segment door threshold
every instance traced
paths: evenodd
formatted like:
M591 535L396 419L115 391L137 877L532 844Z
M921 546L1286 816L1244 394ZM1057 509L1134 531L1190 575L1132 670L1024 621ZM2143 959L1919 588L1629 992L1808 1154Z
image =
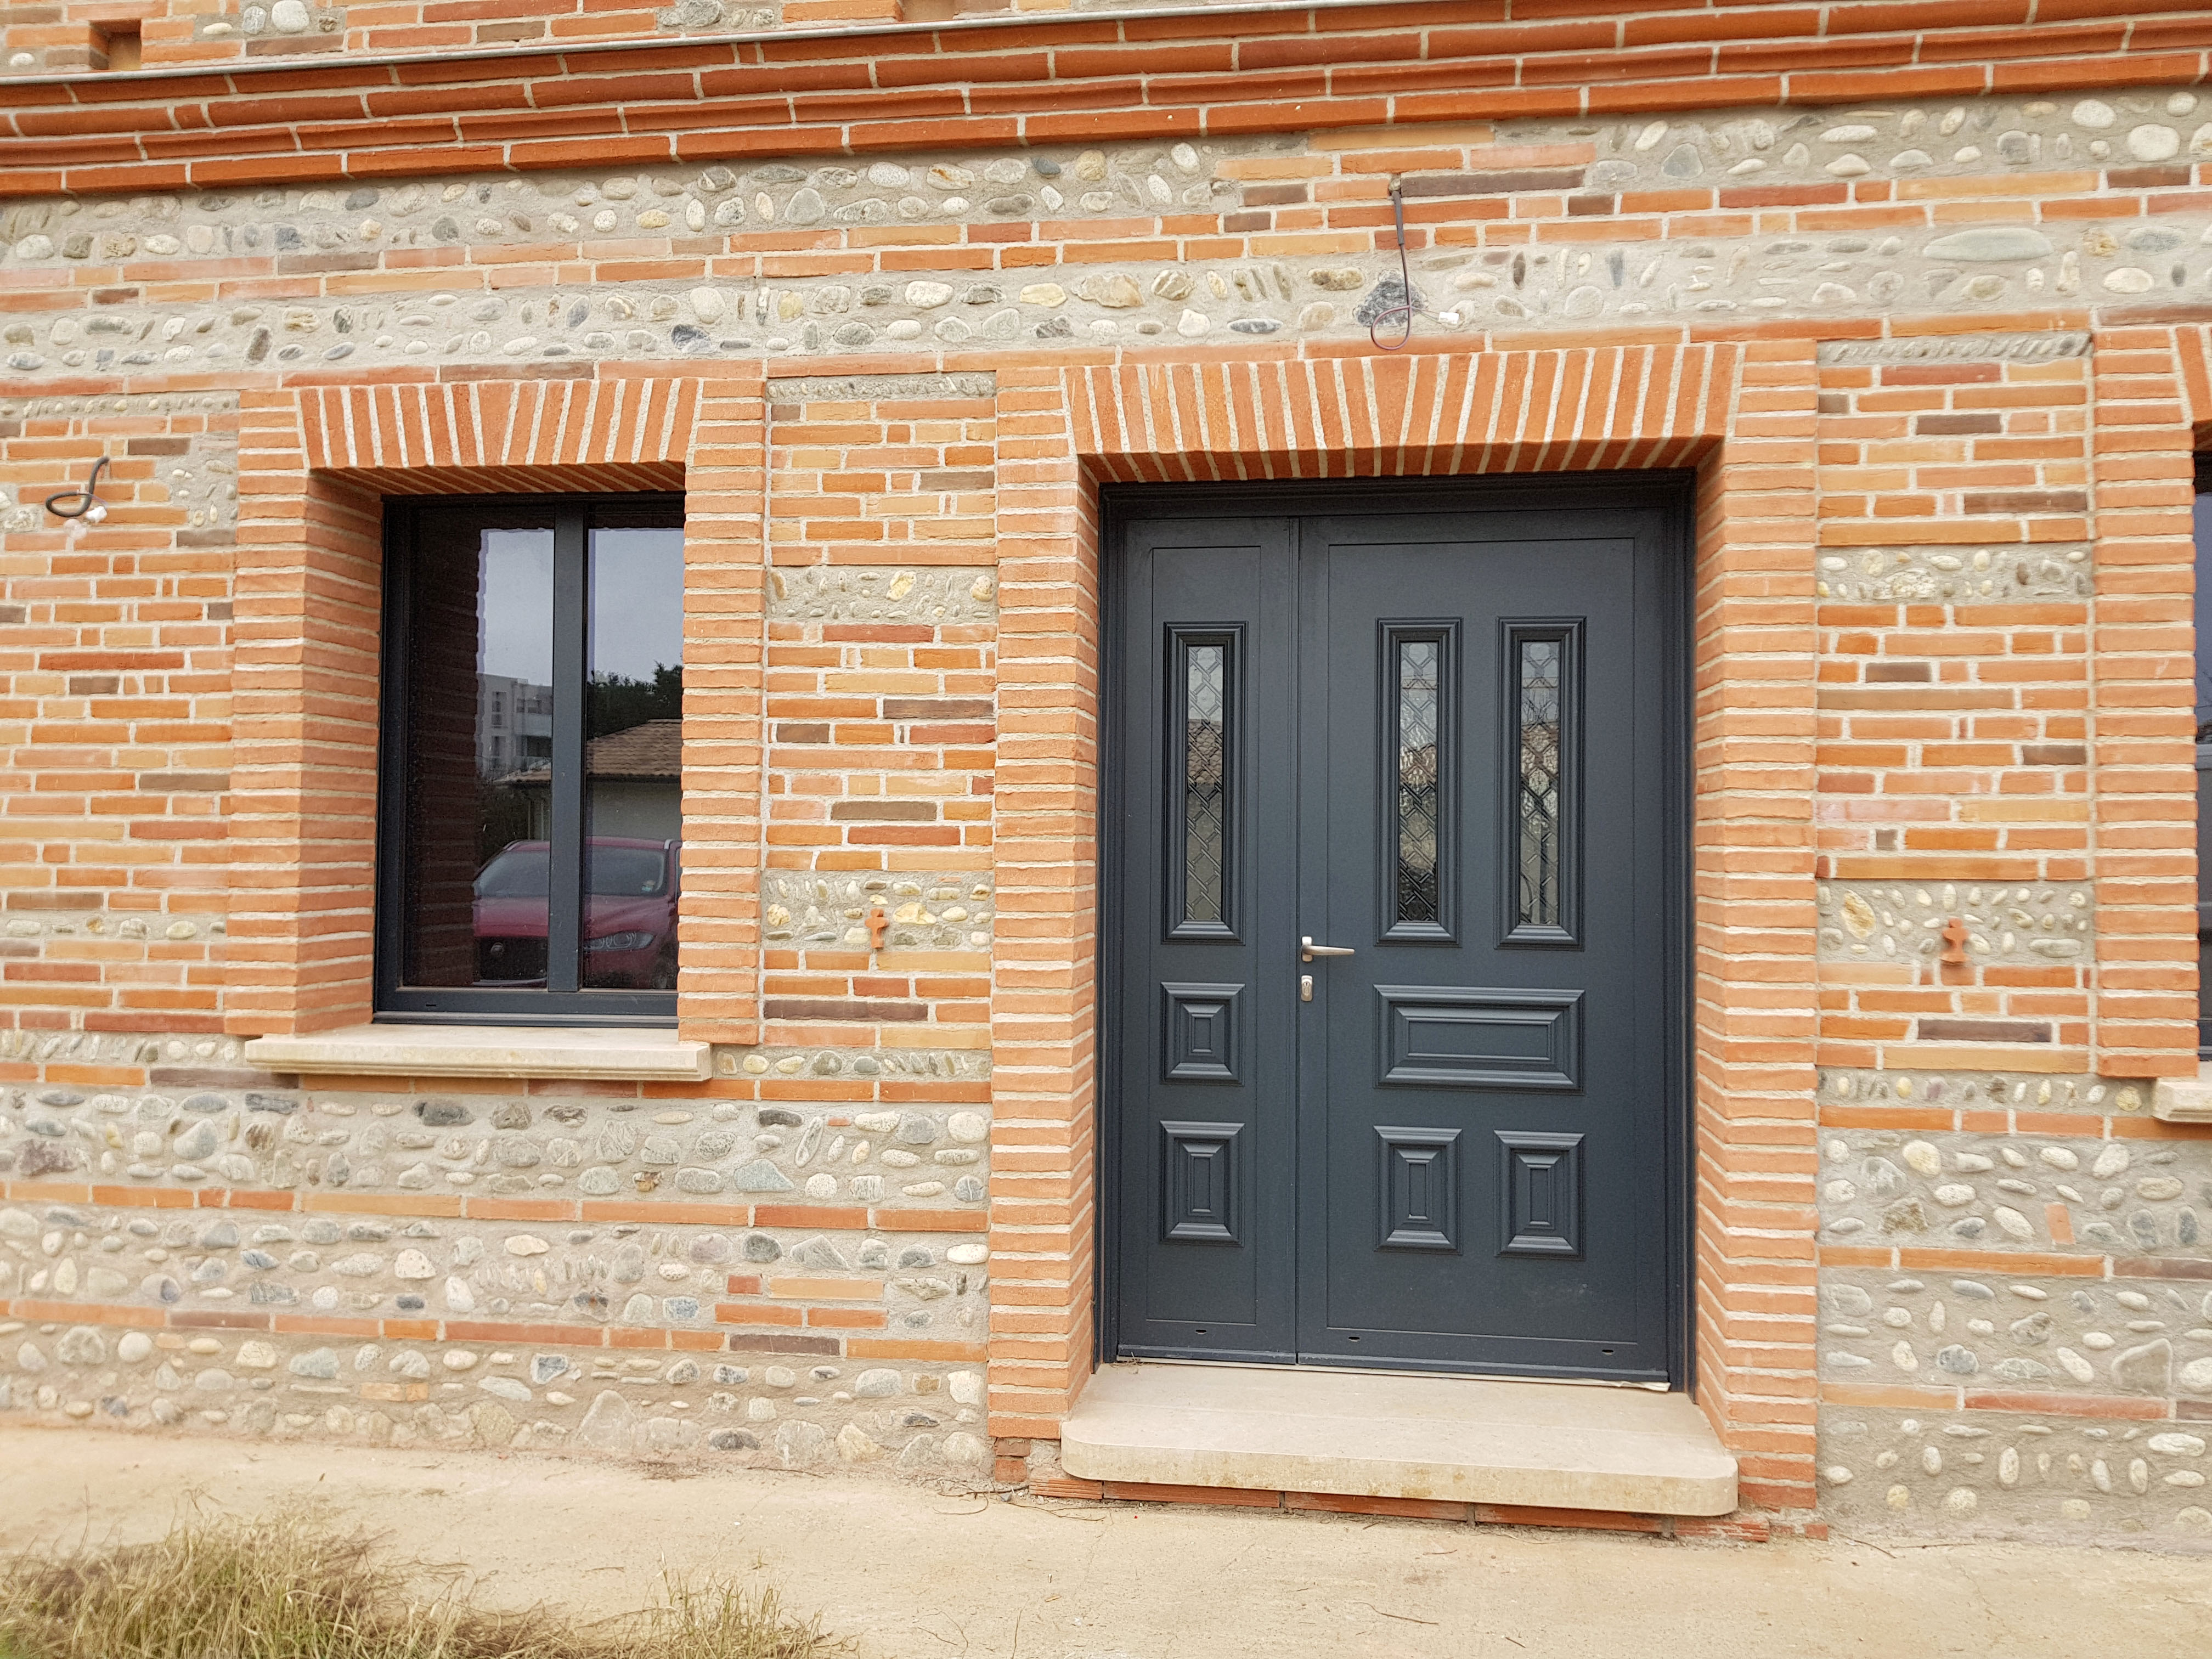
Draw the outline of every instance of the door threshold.
M1726 1515L1737 1504L1737 1464L1688 1396L1634 1387L1598 1389L1541 1381L1209 1363L1129 1362L1097 1371L1061 1427L1061 1466L1071 1476L1107 1483L1291 1492L1677 1516Z
M1671 1382L1661 1381L1567 1376L1537 1376L1511 1374L1366 1365L1317 1361L1285 1364L1167 1357L1141 1357L1109 1362L1115 1366L1167 1365L1248 1370L1277 1375L1303 1371L1381 1376L1409 1376L1445 1380L1637 1390L1665 1395L1677 1391Z

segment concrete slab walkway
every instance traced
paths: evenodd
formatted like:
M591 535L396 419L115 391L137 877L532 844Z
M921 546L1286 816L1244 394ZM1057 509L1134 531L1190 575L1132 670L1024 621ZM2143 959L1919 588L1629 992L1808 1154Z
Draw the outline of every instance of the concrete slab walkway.
M535 1457L144 1438L117 1432L0 1429L0 1547L90 1534L122 1541L158 1535L187 1502L245 1514L297 1499L325 1505L334 1522L386 1532L399 1551L472 1569L495 1602L554 1601L604 1613L649 1600L663 1568L722 1571L775 1586L858 1643L866 1659L1826 1659L1829 1656L1954 1655L2019 1659L2202 1655L2212 1625L2212 1559L2060 1547L1789 1541L1743 1547L1309 1514L1139 1505L1101 1506L946 1495L889 1480L737 1471L702 1473Z

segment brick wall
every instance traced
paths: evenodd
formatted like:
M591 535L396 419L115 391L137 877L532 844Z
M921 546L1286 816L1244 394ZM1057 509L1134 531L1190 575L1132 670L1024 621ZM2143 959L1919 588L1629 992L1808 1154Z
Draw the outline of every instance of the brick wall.
M342 0L54 0L0 8L0 61L10 74L106 72L118 66L112 38L136 33L147 70L350 55L429 56L800 31L874 34L900 24L925 41L946 33L965 51L1026 50L1066 40L1097 74L1203 77L1234 72L1274 76L1285 99L1334 90L1325 71L1375 40L1395 41L1379 59L1423 58L1453 67L1407 83L1437 104L1464 88L1513 93L1524 110L1583 89L1638 81L1677 84L1674 107L1698 80L1721 80L1743 101L1757 101L1787 76L1802 95L1839 102L1866 93L1863 77L1875 71L1911 94L1973 92L1996 86L2112 85L2081 74L2081 60L2136 55L2166 77L2204 40L2183 3L2124 3L2054 17L2025 0L1998 0L1968 15L1926 18L1863 7L1826 15L1771 0L1723 13L1687 3L1626 10L1608 0L1530 9L1510 0L1412 7L1376 0L1279 5L1272 15L1240 10L1233 32L1189 27L1208 0L1164 7L1140 0L403 0L369 5ZM1078 30L1043 38L1018 26L1079 11ZM1993 58L2011 72L1995 82L1970 70ZM1374 78L1346 76L1344 93L1373 94ZM1166 18L1099 19L1115 12L1168 12ZM2020 61L2067 66L2039 73Z
M9 1024L28 1030L198 1033L218 1030L225 948L234 495L222 461L236 449L237 401L233 395L204 392L20 402L0 407L0 473L32 512L11 517L6 608L8 788L0 815L10 830L0 861L8 932L0 944L0 994ZM101 457L110 461L100 487L112 506L107 525L91 536L73 536L35 505L52 490L83 485Z
M2196 1068L2189 453L2212 429L2210 118L2191 15L1855 43L1856 62L1622 51L1642 22L1515 24L1513 58L1419 7L1291 12L1236 27L1064 20L919 71L914 36L806 46L823 82L732 137L726 85L673 47L665 86L590 61L453 69L431 104L562 98L573 131L549 137L535 112L453 120L304 76L277 141L251 84L11 108L0 313L0 664L7 678L0 987L0 1370L11 1406L127 1425L615 1449L1006 1475L1055 1428L1096 1359L1098 489L1103 483L1666 467L1696 469L1692 1334L1698 1403L1741 1459L1747 1505L1899 1527L2194 1537L2192 1423L2212 1412L2212 1136L2147 1116L2152 1079ZM267 1075L240 1041L367 1015L380 495L447 490L681 488L687 500L682 1035L713 1045L702 1085ZM1366 322L1400 298L1389 183L1404 183L1418 329L1404 354L1379 350ZM63 529L38 504L106 455L109 518ZM757 51L748 84L786 84L802 59ZM1164 53L1139 84L1104 91L1136 52Z
M2088 1069L2094 956L2084 931L2090 914L2090 676L2089 362L2086 355L2042 361L1885 362L1871 349L1824 365L1819 441L1822 542L1820 793L1826 939L1821 1059L1838 1065L1878 1064L1892 1045L1917 1040L1963 1068L1988 1063L1987 1042L2047 1044L2038 1061L2057 1072ZM1897 946L1898 885L1941 890L1926 902L1965 922L1965 938L1930 951L1924 924Z

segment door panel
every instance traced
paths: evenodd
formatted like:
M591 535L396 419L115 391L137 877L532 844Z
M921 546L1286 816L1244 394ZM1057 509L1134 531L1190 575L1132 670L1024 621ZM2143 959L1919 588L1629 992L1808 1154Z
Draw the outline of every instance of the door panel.
M1296 783L1282 765L1295 740L1291 696L1294 599L1279 577L1291 553L1291 526L1281 519L1174 519L1136 526L1123 589L1121 830L1126 983L1114 1068L1131 1108L1119 1120L1120 1257L1125 1338L1142 1351L1286 1359L1294 1354L1290 1192L1294 1151L1294 1013L1285 997L1260 995L1261 962L1278 958L1289 943L1287 814Z
M1678 509L1665 490L1578 484L1572 498L1522 486L1301 501L1282 490L1121 506L1116 525L1121 696L1109 845L1121 918L1109 950L1118 1241L1110 1273L1119 1352L1652 1379L1674 1374L1681 931ZM1303 939L1349 953L1299 959Z

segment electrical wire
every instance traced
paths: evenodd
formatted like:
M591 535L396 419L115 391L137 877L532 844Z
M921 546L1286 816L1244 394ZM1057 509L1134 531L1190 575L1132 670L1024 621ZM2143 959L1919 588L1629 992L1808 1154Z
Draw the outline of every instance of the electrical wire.
M1380 350L1393 351L1402 349L1410 342L1417 306L1411 282L1407 252L1401 181L1393 179L1389 192L1394 211L1401 263L1402 303L1378 313L1370 324L1370 342ZM1396 343L1385 344L1378 331L1382 324L1394 318L1402 319L1402 331Z
M94 523L100 523L106 516L106 504L96 493L99 479L110 463L104 456L97 459L86 485L81 489L58 491L46 497L44 501L45 510L58 518L71 520L88 518ZM76 502L75 507L64 507L57 503Z

